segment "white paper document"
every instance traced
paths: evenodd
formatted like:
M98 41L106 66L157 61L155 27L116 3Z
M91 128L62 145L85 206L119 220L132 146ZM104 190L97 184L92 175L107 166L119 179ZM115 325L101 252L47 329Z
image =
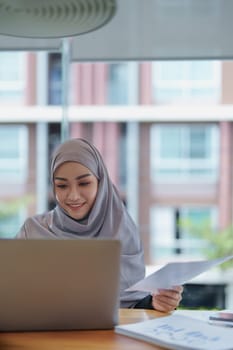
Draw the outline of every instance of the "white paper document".
M233 259L233 255L211 260L188 261L182 262L172 262L167 264L161 268L145 278L141 280L127 289L127 291L145 291L153 293L159 288L165 288L167 289L178 285L182 285L187 282L191 279L195 277L213 267L221 264L229 260Z
M163 346L169 349L185 350L233 350L233 329L210 325L203 321L179 315L172 315L170 316L162 317L132 324L115 326L115 333L122 334L134 338L146 341L153 344Z

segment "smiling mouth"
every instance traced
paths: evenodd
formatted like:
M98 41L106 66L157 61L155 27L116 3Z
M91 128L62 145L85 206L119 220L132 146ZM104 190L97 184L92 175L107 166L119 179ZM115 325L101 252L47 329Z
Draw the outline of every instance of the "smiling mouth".
M77 210L84 206L85 203L81 203L83 204L67 204L69 208L73 210Z

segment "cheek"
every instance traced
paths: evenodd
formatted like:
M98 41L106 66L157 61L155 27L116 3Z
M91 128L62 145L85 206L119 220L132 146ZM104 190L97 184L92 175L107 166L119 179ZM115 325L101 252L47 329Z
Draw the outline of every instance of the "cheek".
M64 198L64 192L63 194L58 191L55 192L55 197L58 202L61 202Z
M95 185L89 193L89 197L93 203L95 200L97 195L97 191L98 189Z
M55 198L57 202L60 202L60 198L58 194L56 192L55 194Z

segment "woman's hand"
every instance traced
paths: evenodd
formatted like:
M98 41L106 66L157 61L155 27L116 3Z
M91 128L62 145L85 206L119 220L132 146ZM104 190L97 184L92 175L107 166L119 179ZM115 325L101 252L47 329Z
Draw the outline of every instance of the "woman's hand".
M176 286L172 288L174 289L158 289L158 293L152 294L152 305L155 310L163 312L170 312L175 310L179 304L182 298L183 287L181 286Z

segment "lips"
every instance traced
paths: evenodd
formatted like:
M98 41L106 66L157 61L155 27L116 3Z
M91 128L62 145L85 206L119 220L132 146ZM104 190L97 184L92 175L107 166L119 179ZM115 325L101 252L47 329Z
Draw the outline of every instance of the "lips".
M67 204L68 207L72 210L78 210L82 207L84 207L82 206L86 203L81 203L79 204Z

